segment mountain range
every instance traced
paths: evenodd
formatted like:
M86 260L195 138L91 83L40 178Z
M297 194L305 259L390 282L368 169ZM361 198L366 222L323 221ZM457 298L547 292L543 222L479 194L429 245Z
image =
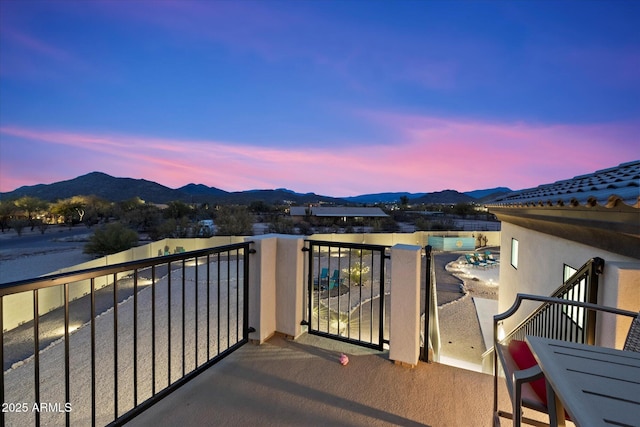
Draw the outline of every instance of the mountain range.
M392 192L360 195L352 197L338 198L310 193L298 193L284 188L269 190L252 190L236 192L229 192L213 187L191 183L175 190L152 181L142 179L122 178L114 177L101 172L92 172L75 178L50 184L42 184L21 187L11 192L0 193L0 200L12 199L27 196L36 197L50 202L79 195L94 195L115 202L138 197L146 201L159 204L178 200L191 203L246 204L260 201L270 204L290 203L295 204L304 204L321 202L336 204L358 204L391 203L400 201L405 196L411 203L451 203L482 202L510 192L510 188L502 187L461 193L454 190L447 190L439 192L425 193Z

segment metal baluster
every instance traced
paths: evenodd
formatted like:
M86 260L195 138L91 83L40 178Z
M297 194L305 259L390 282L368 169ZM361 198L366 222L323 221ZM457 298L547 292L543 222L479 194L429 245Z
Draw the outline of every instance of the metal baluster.
M138 380L137 362L138 360L137 343L138 323L137 325L138 317L138 271L137 267L134 271L133 298L134 311L133 316L133 393L134 407L138 406L138 386L137 388Z
M195 329L194 342L195 358L194 363L195 361L195 368L197 369L199 365L198 362L198 341L199 337L198 332L199 303L199 294L198 290L199 286L199 272L198 259L196 255L195 260L195 309L194 313L195 320L194 318Z
M230 348L230 255L227 250L226 256L227 276L227 302L226 306L227 310L227 345L225 349L226 350Z
M312 244L312 248L316 247L317 255L318 256L314 255L314 259L317 258L318 262L318 283L316 303L318 308L317 312L316 321L317 325L316 330L320 331L320 310L321 286L322 286L320 274L321 268L321 250L320 252L321 247L316 245ZM312 309L311 300L309 305L310 313L310 317L312 318L313 313ZM312 253L313 255L313 250Z
M169 260L168 265L167 288L168 301L167 314L167 380L167 386L171 386L171 338L172 334L171 327L172 309L171 311L172 300L171 296L172 296L171 288L172 280L171 262Z
M155 396L156 392L156 343L155 338L156 302L156 270L153 264L151 274L152 272L151 294L152 292L151 321L151 341L152 363L151 369L152 379L152 396Z
M240 258L240 250L236 248L236 259L235 263L236 267L236 321L236 343L241 341L240 337L239 326L239 309L240 311L239 302L240 298L239 297L239 287L240 269L239 271L240 266L239 262Z
M362 342L362 332L361 328L362 324L362 269L362 264L363 250L359 248L359 262L360 274L358 279L359 283L359 307L358 311L359 315L359 323L358 340Z
M378 311L379 309L378 317L379 327L378 334L378 341L379 349L382 350L384 343L384 297L384 266L385 254L384 249L379 251L380 262L379 269L380 280L379 287L380 297L380 304L378 304ZM372 289L373 287L373 274L372 276ZM373 307L373 300L371 300L371 304ZM373 256L372 258L372 266L373 264Z
M373 280L374 274L374 253L377 251L371 250L371 271L369 283L370 283L370 295L369 299L370 299L369 303L370 311L370 338L369 336L370 343L373 343L373 321L374 317L373 310L373 305L374 307L372 296L373 298L374 286L374 278ZM383 343L380 340L379 344ZM360 268L363 268L362 264ZM383 297L381 294L381 298Z
M327 293L326 300L327 314L327 328L326 332L330 334L330 320L331 314L330 305L331 283L331 255L330 257L331 251L331 246L327 246Z
M34 323L34 395L35 393L34 400L35 404L40 405L40 376L39 371L40 367L39 348L39 313L38 288L33 291L33 301ZM40 411L35 411L35 422L36 426L40 426Z
M206 320L206 327L207 357L207 361L211 360L210 359L210 254L207 254L206 259Z
M220 325L221 315L220 311L221 303L220 299L221 295L220 288L221 290L221 276L220 278L221 270L221 261L220 254L218 251L217 256L217 328L216 326L217 332L217 354L220 355Z
M351 277L351 271L352 253L353 249L349 247L348 252L348 275L347 279L348 283L348 302L350 308L351 306L351 292L352 288ZM347 318L349 325L351 325L351 310L347 310L348 313ZM351 339L351 328L349 328L349 331L348 338ZM358 327L360 327L359 324Z
M70 396L70 363L69 359L70 355L69 338L69 284L65 282L64 287L64 338L65 346L64 344L65 358L65 403L69 403L71 401ZM70 412L65 410L65 422L67 427L70 425Z
M182 377L186 376L185 375L186 354L185 349L185 318L186 314L185 297L186 293L185 289L186 285L186 272L185 259L182 259L182 349L181 347L182 353Z
M341 293L340 286L340 275L339 273L337 277L338 285L338 302L337 306L338 318L338 335L342 336L341 335L340 328L340 304L341 296L340 291ZM341 247L338 247L338 272L342 271L341 268ZM347 322L346 328L349 329L349 325ZM347 306L347 313L349 310L349 306Z
M96 423L96 344L95 339L96 331L96 327L95 323L96 319L95 300L95 278L91 278L90 283L91 317L91 321L90 325L91 329L91 397L92 405L91 409L92 419L92 427L95 427Z
M114 317L113 315L114 351L114 419L118 419L118 318L117 320L118 314L117 287L117 273L113 273L113 309Z

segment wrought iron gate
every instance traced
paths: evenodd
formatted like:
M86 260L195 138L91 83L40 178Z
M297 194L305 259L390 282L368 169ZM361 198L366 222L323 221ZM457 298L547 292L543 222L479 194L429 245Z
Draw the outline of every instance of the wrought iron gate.
M385 314L385 301L389 296L389 281L387 263L389 258L387 246L319 241L306 241L304 250L307 254L308 275L307 280L307 310L305 323L309 333L356 344L374 349L383 350L384 344L388 342L388 324Z

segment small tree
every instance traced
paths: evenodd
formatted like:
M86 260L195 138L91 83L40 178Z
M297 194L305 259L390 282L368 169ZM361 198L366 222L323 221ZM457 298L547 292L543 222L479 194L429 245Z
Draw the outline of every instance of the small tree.
M22 236L23 231L26 226L30 225L28 221L24 219L13 219L9 221L9 226L15 230L18 235L18 236Z
M137 245L139 238L138 233L122 225L121 223L115 222L107 225L95 231L94 235L90 238L89 242L85 245L84 252L88 254L94 254L100 256L104 256L126 250Z
M48 203L45 201L35 197L25 196L15 201L15 205L21 210L22 210L27 218L27 220L32 232L36 225L36 220L35 216L38 212L46 210L48 207Z
M73 197L71 198L59 200L51 205L51 213L55 214L56 216L64 218L64 222L71 227L75 223L81 222L85 212L84 207L84 203L80 197Z
M245 206L222 206L219 211L216 218L217 232L218 235L234 236L247 235L253 235L253 218Z
M4 201L0 200L0 230L3 232L10 227L10 222L14 215L17 209L17 207L13 201Z
M165 218L170 219L174 219L179 220L184 217L190 218L189 217L196 212L192 208L192 207L181 201L172 201L167 204L167 208L163 212Z
M46 221L40 220L38 220L37 223L37 227L39 230L41 234L45 234L46 230L48 229L49 225Z

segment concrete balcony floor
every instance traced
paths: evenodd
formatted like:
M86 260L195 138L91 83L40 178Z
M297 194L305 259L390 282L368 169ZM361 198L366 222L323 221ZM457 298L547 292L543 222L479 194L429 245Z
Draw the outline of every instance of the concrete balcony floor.
M149 426L262 425L324 425L365 426L400 425L407 426L492 426L493 376L436 363L421 363L413 369L395 364L388 359L388 352L379 352L329 339L304 334L295 341L276 336L261 345L247 344L131 421L128 426ZM508 409L510 404L504 381L500 380L500 408ZM341 366L338 359L342 351L350 357L348 366ZM510 421L502 420L502 425L510 425Z

